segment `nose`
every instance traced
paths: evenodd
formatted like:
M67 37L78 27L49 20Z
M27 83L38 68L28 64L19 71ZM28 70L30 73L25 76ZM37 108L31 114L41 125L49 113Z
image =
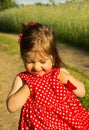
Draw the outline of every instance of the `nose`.
M40 71L41 69L41 67L39 63L34 63L33 67L33 71Z

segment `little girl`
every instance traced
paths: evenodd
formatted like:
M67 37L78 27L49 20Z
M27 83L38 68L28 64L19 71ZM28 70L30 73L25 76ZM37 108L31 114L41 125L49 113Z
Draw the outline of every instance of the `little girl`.
M21 108L22 108L21 113L21 115L19 125L19 130L89 130L89 113L85 109L80 102L77 97L84 97L85 95L85 88L83 84L72 76L65 68L62 68L62 63L60 58L58 54L55 42L55 37L53 31L46 25L41 24L39 23L29 22L28 25L23 25L23 28L19 39L21 55L23 60L26 71L20 73L15 77L14 82L12 86L12 88L7 100L7 105L8 109L10 112L14 112Z

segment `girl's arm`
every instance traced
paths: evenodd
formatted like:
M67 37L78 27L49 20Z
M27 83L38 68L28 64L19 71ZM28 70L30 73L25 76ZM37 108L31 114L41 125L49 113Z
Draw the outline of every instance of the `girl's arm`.
M72 76L66 69L62 68L61 67L59 77L63 84L67 84L68 82L68 80L78 89L72 90L74 94L78 97L84 97L85 95L85 88L84 84Z
M30 95L30 91L27 85L23 83L19 76L17 76L14 81L13 86L12 84L12 89L7 99L7 107L10 112L14 112L21 108L23 106L27 99Z

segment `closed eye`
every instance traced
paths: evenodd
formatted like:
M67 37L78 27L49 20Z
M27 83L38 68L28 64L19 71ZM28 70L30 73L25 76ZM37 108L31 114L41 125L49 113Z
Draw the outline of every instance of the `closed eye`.
M45 61L40 61L40 63L45 64L47 62Z
M26 61L26 63L31 64L33 62Z
M34 61L24 61L29 64L34 63Z

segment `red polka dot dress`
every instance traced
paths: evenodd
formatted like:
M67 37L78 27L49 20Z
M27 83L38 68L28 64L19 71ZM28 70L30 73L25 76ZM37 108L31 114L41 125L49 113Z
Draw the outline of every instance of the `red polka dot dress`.
M19 74L18 74L22 80L26 82L26 83L29 87L31 94L29 98L27 100L22 109L21 114L19 126L19 130L89 130L89 114L85 109L80 102L72 92L73 89L75 89L77 88L70 83L72 82L68 82L68 85L66 85L62 84L58 76L60 72L60 69L58 68L52 68L51 71L46 74L42 75L44 76L35 75L35 76L27 72L23 72Z

